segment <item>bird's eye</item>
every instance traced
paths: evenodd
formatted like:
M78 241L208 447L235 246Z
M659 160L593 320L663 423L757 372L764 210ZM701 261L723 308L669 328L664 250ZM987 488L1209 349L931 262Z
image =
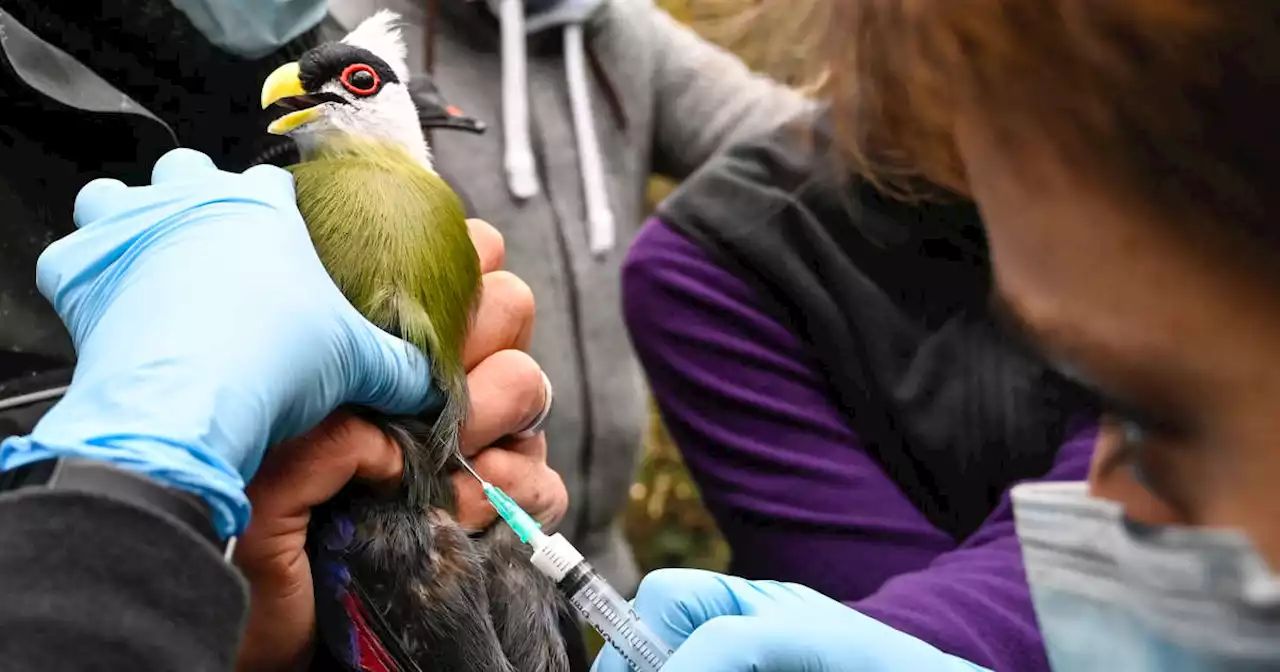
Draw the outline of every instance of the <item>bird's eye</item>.
M368 96L376 93L381 83L381 79L371 66L365 64L357 63L348 66L344 69L339 78L342 85L352 93L361 96Z

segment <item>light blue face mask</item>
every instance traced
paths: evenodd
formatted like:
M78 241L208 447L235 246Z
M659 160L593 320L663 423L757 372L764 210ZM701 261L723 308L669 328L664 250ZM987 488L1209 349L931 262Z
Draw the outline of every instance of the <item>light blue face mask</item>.
M328 0L170 0L174 6L185 14L199 31L214 44L228 52L249 59L260 58L279 48L319 23L327 13Z
M1012 493L1018 532L1038 620L1054 672L1094 672L1102 669L1129 672L1242 672L1280 669L1280 582L1243 534L1228 530L1147 527L1127 522L1118 503L1091 498L1084 483L1037 483L1017 486Z

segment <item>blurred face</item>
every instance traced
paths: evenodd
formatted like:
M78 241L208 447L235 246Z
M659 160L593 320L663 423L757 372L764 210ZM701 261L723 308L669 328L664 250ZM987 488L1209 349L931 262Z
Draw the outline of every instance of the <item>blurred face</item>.
M1122 502L1131 518L1150 523L1239 528L1248 534L1275 571L1280 565L1280 283L1244 260L1247 250L1231 249L1228 243L1182 233L1048 159L1022 150L1015 156L991 141L980 124L961 124L958 138L971 189L988 227L1000 302L1028 338L1064 372L1098 393L1110 410L1094 459L1090 482L1093 495Z

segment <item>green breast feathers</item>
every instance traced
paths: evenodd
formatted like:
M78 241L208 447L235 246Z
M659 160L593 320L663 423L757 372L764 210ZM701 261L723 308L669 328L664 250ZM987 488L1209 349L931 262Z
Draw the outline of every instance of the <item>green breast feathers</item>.
M477 254L471 242L461 201L444 180L395 147L366 143L355 143L339 147L328 147L289 169L295 177L298 204L322 263L348 300L373 323L421 348L430 356L435 374L447 380L462 375L461 350L480 288L480 270Z

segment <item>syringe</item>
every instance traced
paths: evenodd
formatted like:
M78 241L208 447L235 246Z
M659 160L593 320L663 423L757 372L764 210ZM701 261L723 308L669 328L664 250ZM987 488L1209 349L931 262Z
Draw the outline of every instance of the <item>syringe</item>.
M628 601L609 585L571 544L561 534L547 535L541 531L541 526L500 489L481 478L460 455L459 460L481 484L484 494L506 523L512 528L522 541L533 548L532 563L536 569L554 581L561 592L566 595L583 616L636 672L658 672L674 652L643 623Z

